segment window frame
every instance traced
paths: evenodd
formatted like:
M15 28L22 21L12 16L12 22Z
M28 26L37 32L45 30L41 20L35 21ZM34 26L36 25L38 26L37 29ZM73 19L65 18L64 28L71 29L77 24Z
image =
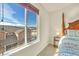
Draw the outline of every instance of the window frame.
M4 55L12 55L13 53L17 52L27 47L28 47L37 43L40 41L40 20L39 20L39 12L36 12L38 14L36 15L37 17L36 17L36 26L37 26L37 39L29 43L27 43L27 27L26 26L27 25L27 22L26 21L27 21L27 18L28 16L27 15L28 10L33 11L24 7L24 11L25 13L24 14L25 14L24 19L25 19L25 43L19 46L16 47L16 48L14 48L8 51L4 52ZM27 3L26 3L27 4ZM33 5L32 6L33 6ZM35 12L35 11L34 12Z

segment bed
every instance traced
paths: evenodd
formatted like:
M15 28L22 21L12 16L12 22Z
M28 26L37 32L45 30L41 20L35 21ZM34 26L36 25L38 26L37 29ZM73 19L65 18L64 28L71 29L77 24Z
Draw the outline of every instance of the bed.
M58 47L57 57L58 56L79 56L79 20L77 20L68 24L70 25L66 28L65 29L65 36L63 36L60 40Z

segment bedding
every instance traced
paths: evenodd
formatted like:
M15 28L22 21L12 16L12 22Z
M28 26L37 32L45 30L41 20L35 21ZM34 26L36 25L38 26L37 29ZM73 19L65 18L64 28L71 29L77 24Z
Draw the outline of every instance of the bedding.
M62 37L59 42L57 55L60 56L79 56L79 20L78 20L68 23L69 26L65 28L64 23L63 21L65 20L63 18L62 21L63 27L62 28L63 30L62 33L66 32L65 33L64 35L66 35ZM63 28L64 28L65 29L63 29Z
M74 37L76 36L72 37L68 36L63 36L60 40L58 48L59 50L57 55L60 56L79 56L79 37Z
M71 36L75 37L79 37L79 30L68 30L70 29L66 30L67 32L68 33L65 35L70 36L73 37Z

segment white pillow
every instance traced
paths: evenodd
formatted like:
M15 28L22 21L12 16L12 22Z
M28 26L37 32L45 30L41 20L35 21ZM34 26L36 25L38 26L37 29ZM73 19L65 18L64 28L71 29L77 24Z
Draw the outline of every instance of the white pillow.
M79 37L79 30L67 30L67 36Z
M74 30L67 30L67 36L75 36L75 34Z

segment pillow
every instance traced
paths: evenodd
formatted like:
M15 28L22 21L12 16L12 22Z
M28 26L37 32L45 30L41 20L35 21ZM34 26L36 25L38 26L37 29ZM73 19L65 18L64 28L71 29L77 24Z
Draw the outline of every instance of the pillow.
M75 31L73 30L67 30L67 36L75 36Z
M79 37L79 30L67 30L67 36Z

